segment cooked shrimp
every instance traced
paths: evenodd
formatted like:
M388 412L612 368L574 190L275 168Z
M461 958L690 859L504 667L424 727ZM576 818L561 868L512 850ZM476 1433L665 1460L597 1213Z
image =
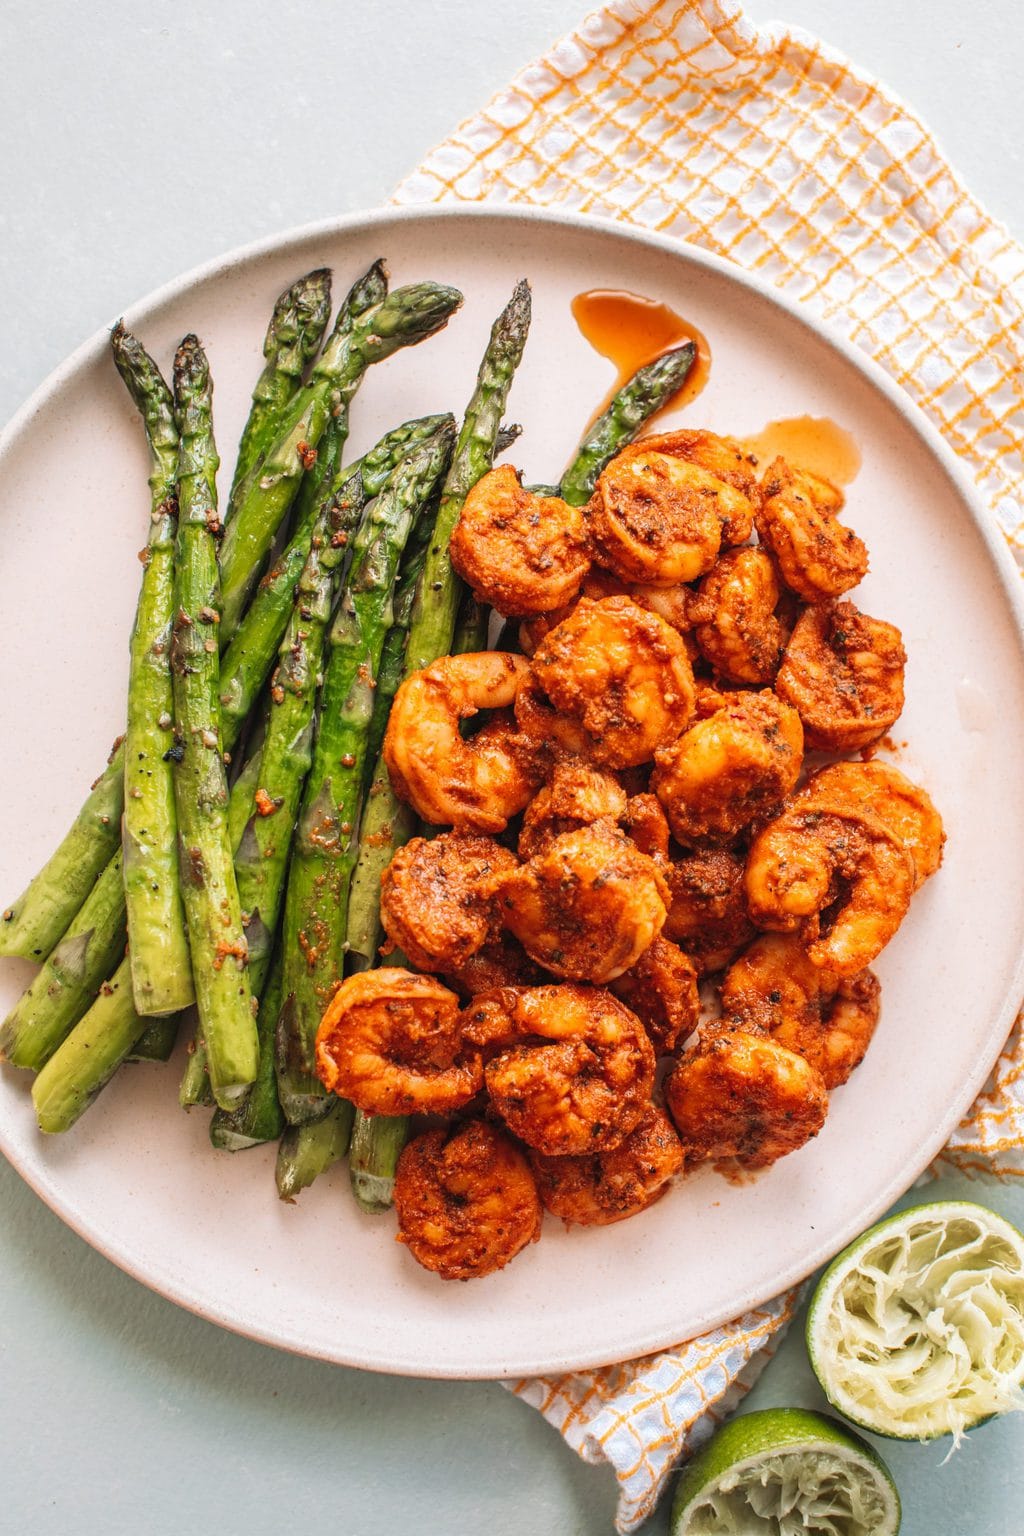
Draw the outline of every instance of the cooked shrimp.
M844 502L843 493L829 481L790 466L780 457L768 467L762 485L764 500L754 519L761 542L776 556L785 585L810 604L839 596L856 585L868 571L868 550L860 538L837 519Z
M701 582L698 595L690 604L689 612L700 653L724 680L740 683L763 684L772 682L782 658L786 634L775 612L780 593L773 562L765 551L754 546L725 551Z
M671 1053L679 1042L690 1035L699 1021L700 1007L697 971L691 959L675 944L659 936L630 969L610 983L610 990L640 1018L659 1054Z
M530 958L520 944L506 931L490 939L471 955L456 965L443 969L443 978L471 998L479 994L508 987L531 986L544 982L544 973Z
M548 848L500 879L497 892L502 923L520 940L530 957L557 976L603 983L626 971L653 942L664 923L669 891L654 861L639 852L618 828L603 821L558 836Z
M483 1084L480 1053L464 1045L459 1027L459 997L431 977L414 974L403 969L384 967L352 975L339 985L321 1021L316 1038L317 1073L327 1088L368 1114L450 1113L471 1100Z
M734 1159L746 1169L764 1169L786 1154L796 1151L821 1130L827 1112L828 1094L820 1073L802 1057L766 1035L718 1026L703 1032L696 1050L686 1055L665 1082L667 1106L679 1134L686 1164L707 1159Z
M619 1144L640 1121L651 1099L656 1055L640 1020L607 991L568 983L500 994L500 1004L506 1015L508 1037L516 1041L495 1054L486 1065L486 1085L493 1106L515 1135L535 1150L555 1157L605 1150ZM490 1020L486 1034L494 1038L494 1021ZM467 1039L472 1037L471 1025L463 1026Z
M732 695L725 707L690 727L676 742L658 751L651 786L664 807L674 836L683 844L734 840L756 817L764 815L794 788L802 763L803 735L798 713L769 691Z
M672 896L663 932L665 937L677 944L690 956L701 975L722 969L743 945L754 937L755 931L747 913L744 882L744 861L724 848L699 849L683 858L673 860L664 871Z
M438 971L459 967L489 939L497 935L499 925L494 897L495 877L518 866L514 855L489 837L452 832L431 839L415 838L397 851L382 877L380 915L387 936L419 970Z
M875 741L890 728L903 710L905 653L899 629L887 622L866 616L849 601L834 601L808 608L796 623L774 684L778 693L797 709L802 719L808 747L837 752L851 751Z
M690 633L689 607L693 596L691 589L683 583L672 586L654 586L646 583L625 581L608 571L594 565L584 579L579 596L598 601L609 596L624 596L657 615L683 636L687 652L692 656L697 652ZM550 630L570 615L575 605L571 602L558 610L532 618L524 619L519 628L519 639L524 654L531 656Z
M704 432L678 432L645 439L615 457L600 476L590 507L599 561L624 579L668 587L692 580L712 568L723 542L741 544L750 536L759 492L748 461L738 445Z
M451 563L469 584L479 600L510 616L541 614L558 609L575 598L590 566L589 540L584 512L556 497L536 496L523 488L516 470L504 464L484 475L468 493L450 540Z
M518 729L542 776L549 774L554 763L565 754L588 759L592 742L578 722L561 714L555 707L539 685L531 670L526 673L515 700L515 714Z
M642 852L659 861L667 859L670 839L670 829L662 806L655 795L648 793L639 793L628 798L621 822L629 837Z
M797 801L758 833L748 853L745 881L750 915L759 928L798 932L813 963L848 978L869 965L894 935L909 906L915 879L913 862L899 838L879 820L856 806L820 812Z
M607 1225L640 1213L666 1192L672 1179L682 1168L683 1154L680 1141L668 1117L653 1105L649 1105L637 1127L616 1147L606 1152L575 1156L550 1157L534 1152L529 1159L543 1206L566 1223L586 1226Z
M398 1221L398 1239L421 1265L445 1279L469 1280L498 1271L540 1235L542 1213L535 1182L523 1153L500 1129L483 1120L471 1120L452 1130L430 1130L414 1138L402 1151L395 1178L394 1199Z
M493 722L468 740L460 735L460 723L483 709L502 709L512 704L529 668L523 658L506 653L484 652L445 657L406 679L398 689L391 711L382 749L394 789L425 821L468 831L497 832L530 801L534 786L526 758L514 731L504 722Z
M808 1060L819 1071L829 1090L845 1082L863 1058L877 1025L880 1009L880 985L869 969L843 979L813 964L794 935L762 935L730 967L723 981L721 995L723 1019L747 1029L762 1028L780 1043Z
M661 619L622 596L599 601L581 600L570 616L547 635L533 655L533 674L558 711L579 723L587 735L593 760L611 767L628 767L649 761L658 746L673 739L686 725L693 711L693 673L679 635Z
M864 763L842 762L823 769L810 777L798 796L800 803L826 810L836 805L859 805L880 819L899 839L911 857L915 870L915 889L937 870L941 862L945 838L941 817L927 793L891 765L878 761Z
M627 813L627 795L615 778L574 755L559 758L554 764L549 781L527 806L523 818L518 847L520 858L528 859L548 848L556 838L566 832L602 819L619 820Z

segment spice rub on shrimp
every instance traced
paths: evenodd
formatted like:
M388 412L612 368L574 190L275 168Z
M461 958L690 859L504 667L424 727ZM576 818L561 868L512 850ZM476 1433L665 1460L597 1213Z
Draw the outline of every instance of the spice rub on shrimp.
M321 1021L316 1038L316 1070L325 1087L369 1114L451 1113L470 1101L484 1084L480 1052L464 1044L459 1024L460 998L433 978L390 967L354 974L339 985Z
M797 801L758 833L749 850L745 878L749 912L757 927L798 933L813 963L842 977L852 977L869 965L892 938L908 909L915 881L914 863L899 838L877 818L854 806L821 811Z
M510 1042L488 1060L485 1077L492 1106L518 1138L540 1153L561 1157L608 1149L619 1144L641 1120L651 1099L656 1054L640 1020L608 991L570 983L506 992L482 999L465 1010L463 1028L466 1039L493 1046L504 1039Z
M574 600L590 566L589 536L583 512L556 497L535 495L523 488L516 470L505 464L489 471L469 492L450 540L452 566L471 586L476 597L506 615L521 616L549 613Z
M569 616L545 637L532 656L532 674L558 711L583 727L594 761L613 768L623 768L648 762L657 747L677 736L692 716L694 697L692 670L680 636L666 622L624 597L612 597L596 602L583 598Z
M733 1160L749 1170L764 1169L783 1156L799 1149L820 1131L827 1113L828 1094L820 1073L802 1057L762 1033L718 1026L703 1031L697 1048L686 1055L665 1082L666 1104L680 1137L686 1166L705 1160Z
M850 601L831 601L806 609L795 625L775 682L776 691L800 713L808 748L845 753L867 745L883 735L899 717L904 703L904 670L907 659L897 627L864 614Z
M803 734L797 711L767 691L728 696L724 706L692 726L673 743L657 751L651 786L665 810L674 836L685 846L708 841L728 842L734 840L756 817L764 815L783 800L794 787L802 764Z
M397 850L381 879L380 919L390 942L402 950L413 965L428 972L459 968L499 930L494 891L496 878L518 866L514 854L487 836L450 832L432 839L416 838Z
M529 802L536 784L514 728L504 719L492 721L468 740L460 734L460 724L483 709L503 709L513 704L529 667L524 658L501 652L481 652L443 658L407 678L397 690L382 748L394 789L425 821L468 831L499 832Z
M699 652L725 681L765 685L774 679L783 655L787 633L776 614L780 591L774 565L768 553L756 546L727 550L703 579L688 608Z
M702 848L670 862L664 872L669 887L671 898L663 934L687 953L701 975L721 970L756 933L747 913L744 881L745 861L725 848Z
M602 819L617 821L627 814L627 794L614 777L575 755L567 755L555 761L547 784L541 788L524 812L518 844L519 857L526 859L546 850L556 838L566 832Z
M804 1057L820 1072L828 1090L845 1083L864 1056L875 1031L880 1011L880 984L870 969L843 979L813 964L800 942L793 935L765 934L758 938L730 967L723 980L721 998L724 1021L749 1029L761 1028L789 1049Z
M696 1028L700 1014L697 970L692 961L678 946L659 935L634 965L609 984L610 990L641 1019L659 1054L668 1054Z
M550 1157L534 1152L529 1159L543 1206L566 1223L585 1226L606 1225L631 1217L648 1208L668 1190L671 1180L683 1167L683 1152L679 1138L666 1114L652 1104L646 1109L640 1122L617 1147L604 1152L564 1157Z
M421 1265L445 1279L469 1280L500 1270L540 1235L542 1213L535 1182L523 1153L502 1130L483 1120L471 1120L451 1130L430 1130L411 1140L401 1153L395 1179L394 1202L398 1218L398 1239Z
M749 460L739 445L705 432L683 431L646 438L616 456L601 474L590 507L598 561L626 580L668 586L689 582L712 568L722 544L742 544L749 538L760 493Z
M927 792L889 764L875 760L870 762L841 762L820 770L809 778L798 796L800 803L822 810L837 805L858 805L877 817L899 838L914 863L916 890L941 864L945 836L942 820Z
M842 493L833 483L805 471L793 468L782 458L776 458L766 472L762 484L764 498L754 518L760 540L776 557L784 581L790 589L811 604L837 597L854 587L868 571L868 551L861 538L837 519L845 501Z
M611 823L602 821L560 835L544 850L499 880L497 896L501 920L536 962L557 976L603 983L625 972L653 942L664 924L669 892L657 865Z

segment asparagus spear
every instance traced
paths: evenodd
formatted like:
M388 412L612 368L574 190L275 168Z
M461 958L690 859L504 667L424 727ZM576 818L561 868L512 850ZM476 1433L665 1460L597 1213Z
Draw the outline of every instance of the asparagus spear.
M299 388L304 371L317 352L330 317L331 275L329 269L318 269L301 277L280 295L275 304L265 337L263 351L266 362L252 393L252 406L240 440L225 521L229 520L236 508L239 492L275 438L282 411Z
M147 1021L138 1015L134 1006L131 961L126 957L85 1014L42 1068L32 1085L32 1096L40 1129L49 1134L69 1130L136 1045L145 1030Z
M398 1159L408 1138L409 1120L408 1116L368 1116L355 1112L349 1147L349 1168L352 1191L360 1208L369 1214L380 1214L389 1209L393 1201L394 1182Z
M96 782L64 839L23 893L0 916L0 955L15 955L42 962L65 933L102 871L120 850L122 813L124 805L124 753L123 738L116 741L106 767Z
M125 946L125 900L121 856L118 852L100 876L67 931L0 1028L0 1053L17 1066L39 1071L93 1002L101 985L110 974Z
M278 1086L285 1115L292 1125L321 1116L330 1103L314 1071L313 1050L316 1029L330 993L342 973L348 892L358 844L357 829L365 770L366 737L372 715L374 687L391 610L391 593L397 566L413 524L445 470L451 451L455 424L449 424L411 451L398 467L388 488L369 505L357 539L349 581L332 628L320 705L320 725L297 828L286 897L284 925L284 1000L278 1028Z
M461 302L461 295L455 290L424 281L398 290L354 318L345 308L312 372L309 383L297 394L284 416L279 437L266 454L258 474L227 527L221 550L222 618L224 638L233 636L283 517L295 499L304 470L312 469L318 444L330 416L345 412L368 367L404 346L416 343L442 328Z
M280 1142L276 1164L275 1177L279 1199L292 1204L296 1196L331 1166L344 1157L348 1148L352 1122L352 1105L343 1100L334 1099L328 1108L327 1114L317 1121L287 1128Z
M697 350L693 342L687 342L682 346L664 354L644 366L615 394L607 408L586 432L562 480L558 494L572 505L582 506L590 499L601 471L618 452L636 437L642 427L682 386L695 360Z
M210 1138L212 1145L220 1150L237 1151L279 1138L285 1125L278 1098L274 1066L274 1033L281 1000L281 964L279 955L271 968L260 1004L258 1020L259 1068L256 1079L245 1102L237 1109L229 1113L218 1107L210 1122Z
M174 612L174 547L177 525L177 477L178 431L174 420L172 396L155 362L120 321L110 335L114 362L143 419L151 457L151 515L141 588L131 641L125 745L126 793L122 831L127 920L135 1006L141 1015L168 1015L190 1005L194 997L176 856L177 829L172 764L166 753L172 744L173 702L169 658L170 629Z
M145 1029L129 1050L127 1059L131 1061L143 1061L166 1062L173 1053L183 1015L166 1015L161 1017L144 1019Z
M218 1105L235 1108L258 1072L258 1045L247 967L247 955L229 839L228 794L220 734L218 641L219 590L214 529L218 527L215 477L218 460L212 432L210 379L207 361L196 337L188 336L175 356L174 381L180 431L176 609L171 653L178 752L175 780L183 887L200 1028L207 1048L211 1086Z

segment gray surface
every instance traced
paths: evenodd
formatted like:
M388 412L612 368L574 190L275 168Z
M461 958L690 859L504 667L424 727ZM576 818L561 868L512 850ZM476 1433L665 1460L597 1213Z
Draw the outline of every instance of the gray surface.
M584 12L586 0L523 0L499 13L469 0L379 0L372 5L223 0L216 6L111 0L90 11L56 0L10 0L0 17L5 76L0 244L7 343L0 355L0 420L84 337L131 301L184 269L265 233L378 202L437 139ZM581 1464L541 1420L495 1385L396 1381L287 1357L219 1331L143 1290L65 1230L4 1163L0 1175L5 1240L0 1250L0 1417L5 1432L0 1530L171 1535L196 1527L266 1536L285 1528L351 1531L563 1535L611 1530L612 1476ZM1015 0L967 8L951 0L789 0L783 12L886 79L934 128L968 184L1022 237L1024 97L1018 89L1021 25ZM944 1468L945 1447L886 1446L905 1504L904 1536L1016 1536L1022 1528L1014 1483L1024 1450L1024 1420L988 1425ZM798 1331L793 1332L749 1404L816 1402ZM1012 1188L984 1197L1024 1225L1024 1194ZM760 20L778 13L758 0L749 9ZM666 1529L665 1508L648 1529Z

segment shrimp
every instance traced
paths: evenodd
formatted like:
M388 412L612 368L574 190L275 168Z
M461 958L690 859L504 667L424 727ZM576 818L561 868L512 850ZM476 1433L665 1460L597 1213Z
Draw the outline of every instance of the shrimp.
M927 793L892 766L878 761L863 763L842 762L823 769L810 777L798 796L801 804L827 809L835 805L858 805L879 819L899 838L914 863L916 889L940 867L945 839L941 817Z
M627 813L627 797L625 791L613 777L576 756L567 756L555 762L548 784L541 789L525 810L518 845L519 856L526 860L546 850L556 838L566 832L602 819L619 820Z
M316 1071L327 1089L348 1100L366 1114L452 1113L478 1094L484 1080L479 1052L464 1045L460 1030L458 997L436 980L398 968L384 967L353 975L341 983L327 1007L316 1036Z
M489 1005L467 1009L467 1015L488 1015L481 1038L493 1044L499 1037L493 1015L496 1008L505 1018L505 1038L512 1041L489 1059L484 1074L492 1105L515 1135L533 1149L550 1156L567 1156L606 1150L619 1144L639 1123L651 1099L655 1067L655 1052L640 1020L606 990L565 983L493 995ZM467 1040L474 1038L472 1022L463 1025Z
M877 819L858 807L836 807L824 813L801 803L799 799L758 833L749 850L745 878L748 906L754 924L767 929L798 932L813 963L842 977L851 977L871 963L891 939L908 909L915 881L914 864L898 836Z
M593 760L610 767L623 768L648 762L658 746L675 738L692 716L694 696L692 670L680 636L662 620L621 596L595 602L583 598L568 619L551 631L533 653L532 673L557 710L579 724L587 735Z
M628 798L621 821L629 837L640 851L660 862L667 860L670 840L670 831L665 814L656 796L649 793L639 793Z
M785 585L810 604L837 597L855 586L868 571L868 551L860 537L837 520L844 503L843 493L829 481L789 466L783 458L774 459L762 481L763 501L754 518L761 542L776 556Z
M598 601L609 596L626 596L642 608L654 613L679 632L692 659L697 652L690 634L689 608L693 595L691 589L683 583L666 587L626 581L594 565L584 579L579 596ZM570 603L562 608L533 618L524 619L519 628L519 639L524 654L532 656L537 647L549 632L572 613L575 603Z
M451 832L432 839L416 838L397 850L381 879L380 917L387 936L420 970L435 971L457 968L499 932L494 892L495 877L518 866L513 854L490 837Z
M659 1054L668 1054L696 1028L700 1014L697 970L692 961L678 946L659 936L630 969L610 983L610 990L640 1018Z
M535 961L556 976L603 983L625 972L655 940L665 920L669 890L655 862L637 850L618 828L602 820L556 837L548 848L499 880L497 891L501 919Z
M471 586L477 599L510 616L542 614L561 608L575 598L590 566L588 531L583 512L556 497L537 496L522 488L517 471L505 464L486 473L468 493L449 543L453 567Z
M765 551L755 546L726 551L702 580L698 595L688 607L699 652L725 680L738 683L765 684L773 680L783 655L786 634L775 612L780 594L773 561Z
M602 473L590 505L598 559L623 579L668 587L693 580L712 568L723 542L740 545L749 538L760 493L748 460L737 444L705 432L680 432L646 438L616 456Z
M518 729L543 777L549 773L559 758L567 754L584 759L589 758L591 743L586 733L577 722L559 713L538 684L531 669L526 674L515 699L515 716Z
M845 1082L862 1060L876 1028L880 1010L880 985L874 974L868 969L844 979L814 965L794 935L769 934L760 936L730 967L723 981L721 995L723 1018L746 1029L762 1028L781 1044L807 1059L820 1073L829 1091Z
M531 986L543 982L544 974L529 957L518 941L505 931L490 939L471 955L456 965L447 966L442 973L446 981L470 997L508 987Z
M398 689L391 711L383 745L385 761L396 792L428 822L467 831L498 832L528 803L535 783L517 734L505 720L492 721L467 741L460 733L460 723L483 709L502 709L512 704L529 668L523 658L506 653L482 652L442 658L407 678Z
M467 1120L453 1130L435 1129L415 1137L402 1151L396 1172L394 1198L399 1227L397 1238L421 1265L445 1279L469 1280L498 1271L540 1235L542 1211L534 1179L524 1154L506 1134L485 1120Z
M718 1026L703 1032L697 1048L683 1058L665 1082L667 1107L679 1134L687 1167L697 1161L735 1159L743 1169L764 1169L783 1156L799 1149L822 1129L827 1112L828 1094L820 1073L802 1057L762 1033Z
M663 1195L684 1163L681 1143L668 1117L652 1103L636 1127L617 1147L605 1152L554 1158L534 1152L529 1158L543 1206L567 1225L593 1226L610 1224L641 1213Z
M802 764L803 736L798 712L767 691L733 695L724 707L690 727L676 742L657 751L651 786L665 810L674 837L685 845L707 841L730 842L757 817L762 816L785 798L794 787Z
M774 687L800 714L808 747L839 753L854 750L875 741L893 725L903 709L905 653L899 629L887 622L866 616L849 601L832 601L805 610L793 629Z
M743 860L724 848L699 849L671 862L664 872L669 886L671 898L663 934L687 953L701 975L721 970L744 944L754 937L755 931L746 909Z

